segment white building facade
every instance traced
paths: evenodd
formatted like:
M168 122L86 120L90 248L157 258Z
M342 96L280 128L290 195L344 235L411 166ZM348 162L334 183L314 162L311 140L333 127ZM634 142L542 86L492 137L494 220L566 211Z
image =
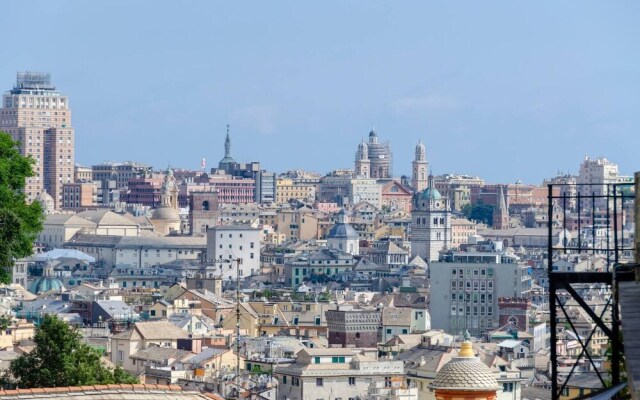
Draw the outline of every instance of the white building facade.
M261 233L260 229L247 225L223 225L210 228L207 232L207 260L220 268L219 273L220 277L224 280L236 280L238 271L236 271L237 265L236 260L239 260L239 274L241 278L250 276L259 272L260 264L260 243Z

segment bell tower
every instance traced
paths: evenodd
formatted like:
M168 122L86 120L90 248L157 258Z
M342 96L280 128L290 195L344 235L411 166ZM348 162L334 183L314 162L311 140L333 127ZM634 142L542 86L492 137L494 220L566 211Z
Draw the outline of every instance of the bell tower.
M415 157L412 163L412 186L415 192L420 192L427 188L427 176L428 164L426 158L426 149L424 145L420 140L415 149Z

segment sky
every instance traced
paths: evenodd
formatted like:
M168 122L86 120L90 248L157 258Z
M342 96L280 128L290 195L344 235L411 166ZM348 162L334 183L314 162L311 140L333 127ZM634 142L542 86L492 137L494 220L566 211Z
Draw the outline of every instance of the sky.
M605 157L618 164L623 175L639 170L640 120L640 2L636 1L339 1L212 1L208 0L34 1L4 1L0 7L1 56L0 61L0 91L12 89L17 71L49 71L58 90L69 96L76 137L76 161L86 166L106 161L132 160L149 163L159 169L171 166L197 170L203 157L211 168L223 157L226 127L229 123L235 161L260 161L264 169L277 172L300 168L323 173L340 168L352 168L358 142L367 136L373 125L381 141L390 141L394 157L394 175L410 174L416 142L422 140L433 174L454 173L477 175L492 183L521 181L536 184L560 171L576 174L583 157Z

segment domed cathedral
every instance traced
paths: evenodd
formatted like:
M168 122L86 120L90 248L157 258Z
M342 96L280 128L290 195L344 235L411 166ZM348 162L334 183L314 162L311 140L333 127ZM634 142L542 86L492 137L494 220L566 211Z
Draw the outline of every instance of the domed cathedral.
M422 191L415 192L412 211L411 236L411 240L412 258L418 256L427 261L438 261L440 251L445 250L451 247L451 215L450 202L448 198L441 195L439 191L435 188L433 180L433 175L429 175L428 184L427 188Z
M461 348L457 357L453 358L439 370L430 386L434 391L436 400L495 400L497 397L497 391L501 389L491 369L475 356L473 351L468 332L466 332L465 339L461 344Z
M42 190L44 191L40 192L36 199L40 204L44 214L47 215L53 214L55 210L54 200L52 196L49 195L46 191L47 190Z
M359 145L356 154L355 169L357 174L363 177L378 179L390 179L392 176L392 154L389 143L380 143L377 135L373 127L369 135L369 140L366 144L363 140ZM361 172L368 172L367 177Z
M421 192L427 188L428 181L427 179L428 163L426 159L426 149L424 144L420 141L419 141L415 149L415 157L412 163L412 178L411 185L415 192Z
M354 255L359 255L359 235L355 229L348 223L348 216L345 210L341 209L337 216L337 224L332 227L327 236L327 248L337 250Z
M154 210L151 218L150 219L154 227L155 232L161 235L166 236L173 232L181 232L181 223L178 208L178 190L174 175L173 174L173 170L169 167L166 172L162 189L160 204L160 206Z
M49 259L44 263L43 272L42 276L36 279L32 284L29 290L31 293L38 294L50 291L61 291L65 290L64 286L61 280L55 276L53 260Z

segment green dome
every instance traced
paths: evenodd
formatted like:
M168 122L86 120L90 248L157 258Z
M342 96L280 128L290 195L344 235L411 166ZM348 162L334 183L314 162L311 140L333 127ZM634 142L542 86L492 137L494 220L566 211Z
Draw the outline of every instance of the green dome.
M37 294L53 290L58 291L64 288L63 284L58 278L49 276L44 276L39 278L31 285L30 292L36 294Z
M440 200L442 197L439 191L435 188L427 187L422 193L421 198L427 200L431 199L436 200Z

